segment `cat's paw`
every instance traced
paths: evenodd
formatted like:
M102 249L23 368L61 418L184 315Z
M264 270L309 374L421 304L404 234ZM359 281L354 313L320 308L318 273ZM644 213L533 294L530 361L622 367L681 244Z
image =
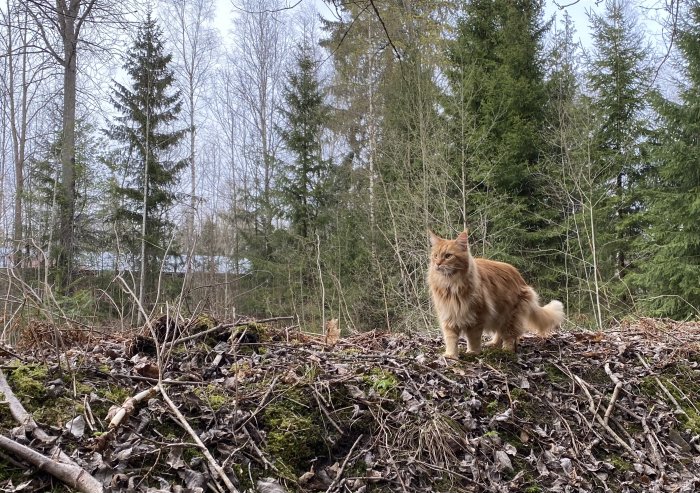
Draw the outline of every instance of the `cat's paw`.
M492 340L486 343L485 342L485 347L492 349L501 349L503 346L503 340L499 339L497 340Z
M443 357L447 360L455 360L455 361L459 360L459 357L457 353L451 353L445 352L444 354L443 352Z

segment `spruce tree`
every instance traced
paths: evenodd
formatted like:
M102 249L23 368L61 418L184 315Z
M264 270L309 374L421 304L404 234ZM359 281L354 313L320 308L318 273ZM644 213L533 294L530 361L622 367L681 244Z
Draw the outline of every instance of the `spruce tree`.
M328 182L330 170L330 161L322 157L321 137L328 119L328 109L324 102L324 96L317 76L318 64L314 57L313 49L308 40L304 40L298 46L295 54L296 66L289 76L283 94L285 106L282 110L287 125L280 133L292 158L283 169L284 173L280 180L280 188L285 216L289 219L294 233L304 240L311 237L322 228L324 211L328 201Z
M548 26L542 22L542 2L537 0L472 0L465 8L465 14L458 20L457 35L448 52L451 65L448 70L449 93L446 103L446 114L453 138L453 170L455 183L462 183L460 193L465 194L466 211L464 220L486 251L480 252L518 265L530 280L546 285L546 277L555 271L550 252L560 250L555 231L551 227L557 215L546 194L547 181L541 159L545 144L543 137L547 96L544 75L542 38ZM549 283L553 287L557 282L552 278Z
M649 210L647 216L651 225L642 238L649 255L640 265L640 272L636 284L643 288L644 295L640 301L650 314L680 319L689 318L700 318L700 164L700 121L697 116L700 112L700 4L694 1L689 9L686 24L679 33L678 48L683 60L681 70L685 83L679 92L677 102L658 97L655 107L661 121L653 153L656 165L651 184Z
M145 21L140 25L133 45L127 54L124 67L132 82L127 86L114 82L114 91L111 101L120 114L106 132L120 147L120 158L114 167L121 176L116 181L112 191L120 200L114 216L123 234L122 243L128 246L141 265L141 282L140 297L143 302L144 293L153 289L153 274L157 272L170 240L173 226L167 214L176 197L174 187L177 183L179 173L187 166L187 160L173 160L170 156L188 129L173 129L173 124L181 110L180 92L174 89L174 74L169 67L172 56L165 52L161 31L149 12Z
M604 15L593 15L591 19L594 49L588 77L597 128L594 137L594 172L598 186L594 193L597 198L596 225L599 246L601 279L610 287L609 304L625 311L630 301L628 287L623 279L635 266L639 253L634 250L633 243L638 239L643 227L639 212L643 210L643 183L648 167L642 154L642 144L648 132L645 114L651 79L651 72L646 62L649 54L644 42L644 36L637 24L636 18L625 0L607 0Z

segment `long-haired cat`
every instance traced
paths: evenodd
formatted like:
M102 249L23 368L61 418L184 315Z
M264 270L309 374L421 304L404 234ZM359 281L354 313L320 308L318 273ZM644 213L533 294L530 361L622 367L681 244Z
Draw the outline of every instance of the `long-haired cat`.
M519 337L528 329L532 330L545 337L561 324L564 318L563 304L556 299L541 307L535 290L527 285L516 268L509 264L485 259L472 257L469 247L467 229L452 240L441 238L429 231L432 246L428 280L434 304L440 323L446 348L444 357L458 359L458 340L460 335L466 335L469 353L480 353L483 331L494 333L490 345L515 352Z

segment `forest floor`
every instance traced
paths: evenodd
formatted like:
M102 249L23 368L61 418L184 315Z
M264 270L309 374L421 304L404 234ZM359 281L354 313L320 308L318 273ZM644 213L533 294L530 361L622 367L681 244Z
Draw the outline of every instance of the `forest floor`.
M441 356L443 349L439 336L370 332L329 340L284 326L287 321L238 321L226 325L202 316L186 324L158 320L151 331L106 334L79 328L62 331L41 323L26 331L14 347L0 347L3 392L12 393L49 438L40 439L30 419L18 424L7 398L0 405L0 428L8 443L24 445L48 457L57 446L108 491L371 492L700 492L700 324L646 319L625 323L605 332L563 331L546 340L526 336L515 355L492 349L448 363ZM0 490L5 491L67 491L55 477L5 446L0 447Z

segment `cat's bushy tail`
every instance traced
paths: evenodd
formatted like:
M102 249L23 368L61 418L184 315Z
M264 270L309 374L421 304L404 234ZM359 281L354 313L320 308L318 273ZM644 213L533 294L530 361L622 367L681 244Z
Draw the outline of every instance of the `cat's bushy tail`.
M538 295L530 288L532 295L529 300L529 312L527 316L529 327L541 336L548 336L557 328L561 325L565 317L563 304L557 300L553 300L543 306L539 306Z

